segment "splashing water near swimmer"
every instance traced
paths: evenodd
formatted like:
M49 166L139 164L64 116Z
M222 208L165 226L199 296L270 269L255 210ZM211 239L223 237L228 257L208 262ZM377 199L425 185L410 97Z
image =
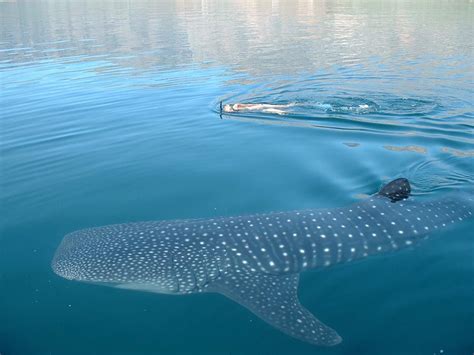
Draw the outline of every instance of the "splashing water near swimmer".
M257 103L232 103L224 104L221 101L220 106L220 113L230 114L243 113L261 113L283 115L301 113L300 111L312 111L340 113L369 113L376 110L376 105L371 105L365 102L359 103L354 103L354 105L323 102L307 103L309 102L291 102L283 104Z

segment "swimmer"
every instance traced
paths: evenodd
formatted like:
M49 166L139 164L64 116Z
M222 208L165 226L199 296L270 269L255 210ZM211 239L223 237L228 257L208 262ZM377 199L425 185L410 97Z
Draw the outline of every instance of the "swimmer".
M227 113L231 113L247 111L256 112L272 113L282 115L287 113L283 109L296 105L294 103L284 104L254 104L236 103L234 104L225 104L223 107L223 111Z

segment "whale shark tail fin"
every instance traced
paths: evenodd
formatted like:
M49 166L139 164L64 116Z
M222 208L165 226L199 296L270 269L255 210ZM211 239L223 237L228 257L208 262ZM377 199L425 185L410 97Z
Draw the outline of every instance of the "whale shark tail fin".
M382 187L378 193L378 195L383 196L389 198L393 202L395 202L406 199L410 196L411 191L411 187L409 181L405 178L399 178L390 182Z

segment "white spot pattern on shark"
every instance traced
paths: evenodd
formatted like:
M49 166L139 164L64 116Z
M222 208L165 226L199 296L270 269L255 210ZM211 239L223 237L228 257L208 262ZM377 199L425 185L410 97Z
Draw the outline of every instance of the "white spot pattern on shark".
M428 234L472 217L474 202L471 196L450 196L434 201L419 201L409 197L411 187L406 179L397 179L386 185L376 195L348 207L331 209L271 213L237 217L133 223L86 229L68 234L59 246L52 263L53 270L59 275L68 279L131 289L161 293L184 294L199 292L218 292L239 303L273 326L298 339L318 345L334 345L343 340L334 330L323 324L299 303L297 293L299 274L306 270L321 268L407 247L425 238Z

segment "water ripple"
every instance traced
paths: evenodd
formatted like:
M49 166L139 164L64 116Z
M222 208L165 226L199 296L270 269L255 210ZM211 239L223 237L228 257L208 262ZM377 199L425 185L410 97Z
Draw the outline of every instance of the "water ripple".
M315 80L314 85L305 80L304 85L295 79L291 84L258 86L241 94L235 93L217 99L225 102L266 103L281 104L294 103L294 105L286 109L284 115L267 114L259 112L244 112L225 114L226 118L250 121L254 119L262 123L272 123L306 127L333 129L366 132L383 135L418 136L474 144L473 134L474 124L474 113L467 107L463 110L458 103L456 113L449 109L455 104L449 102L450 98L406 97L387 92L367 92L363 95L352 94L348 92L330 93L334 90L323 87L316 89L321 80ZM324 75L324 81L330 81L337 86L337 79L332 78L328 75ZM217 101L213 111L218 112ZM308 87L313 85L314 89L308 89Z

